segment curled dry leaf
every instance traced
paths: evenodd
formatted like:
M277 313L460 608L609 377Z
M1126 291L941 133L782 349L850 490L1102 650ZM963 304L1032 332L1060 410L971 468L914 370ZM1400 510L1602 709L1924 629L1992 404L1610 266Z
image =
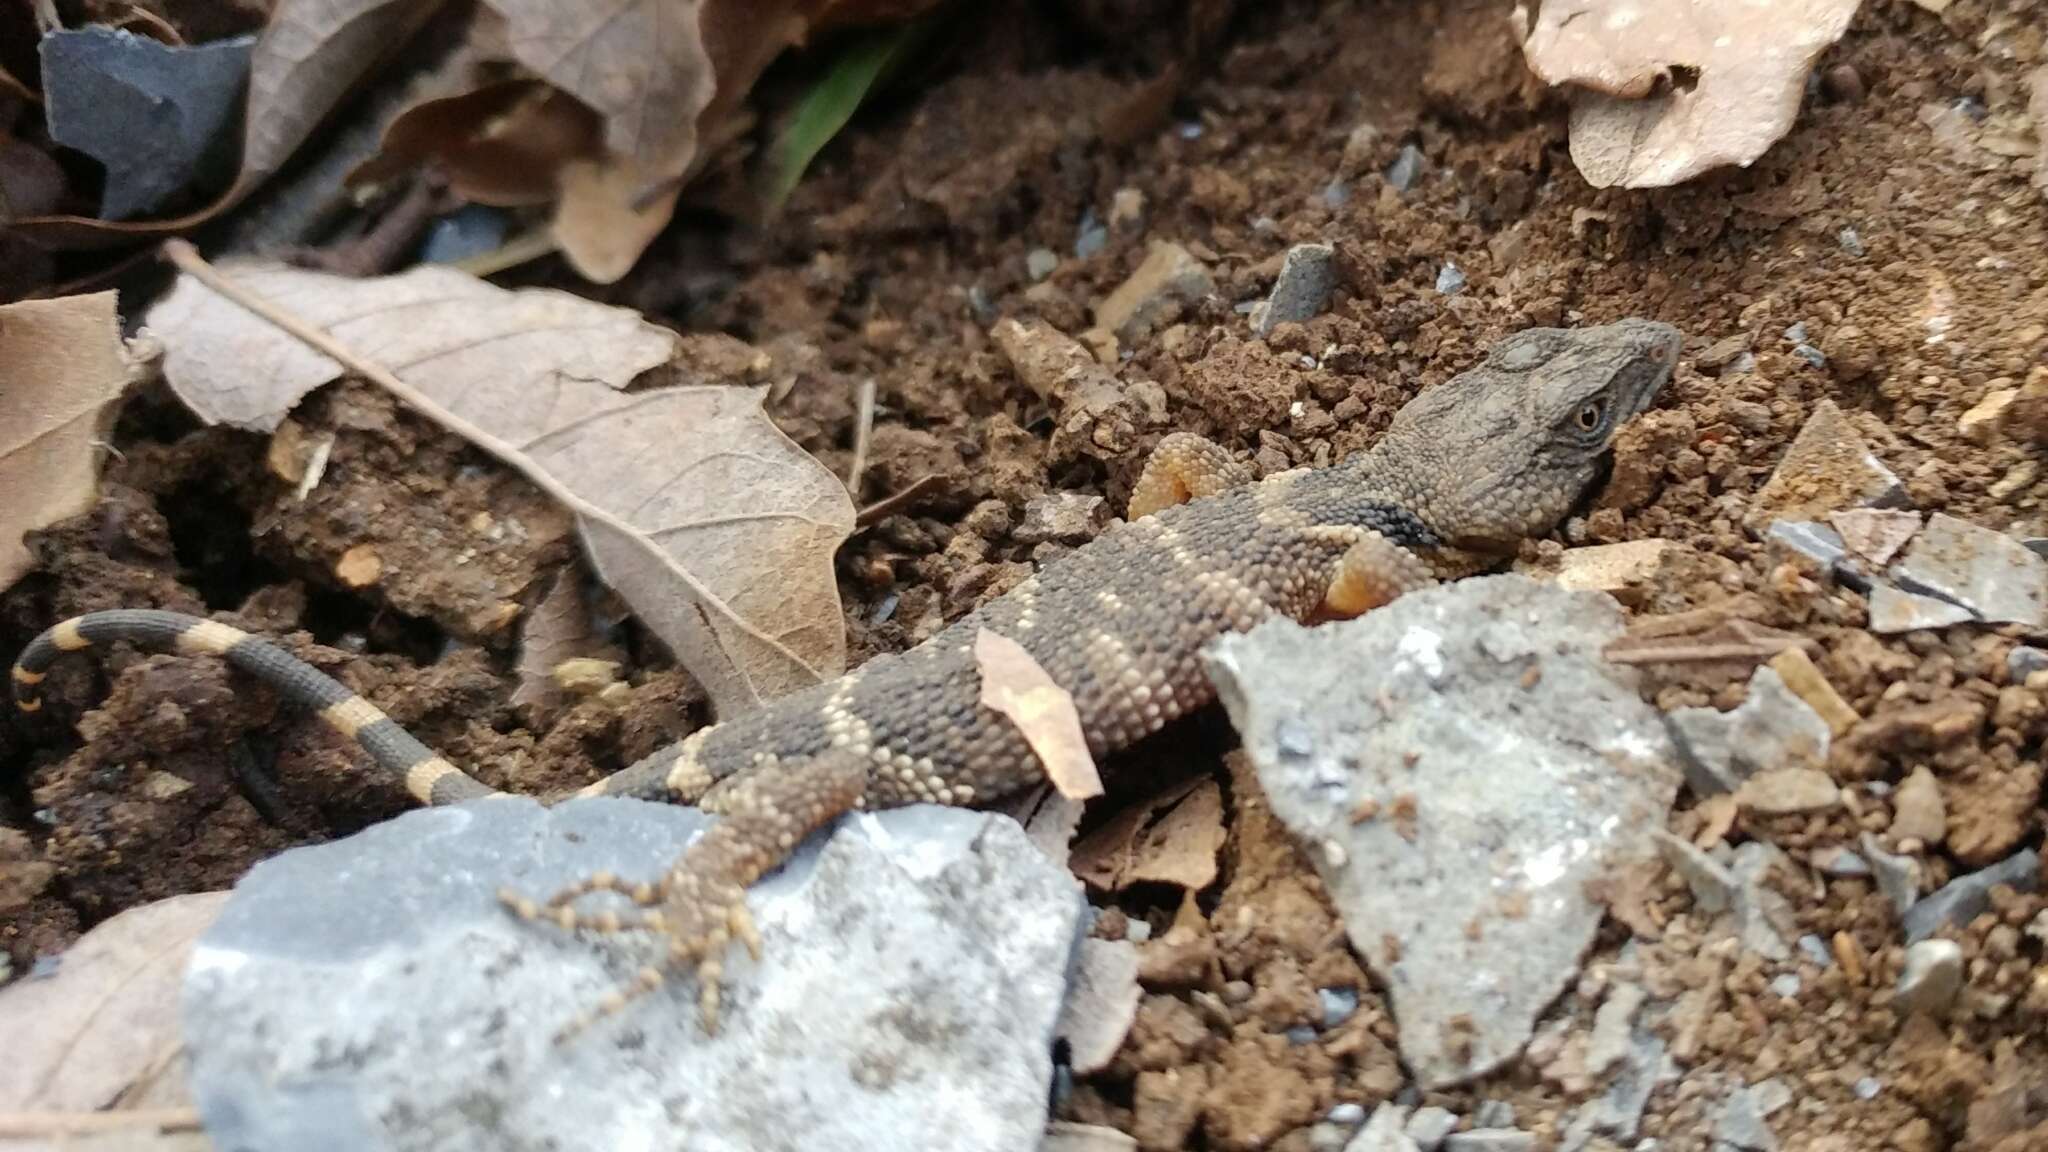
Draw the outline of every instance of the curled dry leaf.
M374 184L427 162L447 180L450 192L470 202L500 207L544 205L555 201L563 168L575 160L597 154L599 127L595 114L565 93L534 80L502 80L454 95L425 100L404 110L386 128L377 154L351 171L346 181L352 186Z
M406 42L439 8L442 0L278 0L251 53L241 159L234 185L214 203L180 218L154 221L104 221L72 216L46 216L17 222L17 227L47 246L77 248L102 247L130 242L136 237L177 233L193 228L233 206L274 174L363 75L393 48Z
M579 585L579 573L573 565L559 572L542 600L526 617L522 626L517 671L519 682L511 700L515 706L529 709L550 707L561 702L563 695L554 673L562 662L583 657L622 662L624 654L596 633L590 611Z
M1123 810L1075 846L1070 863L1075 874L1100 890L1114 892L1139 882L1168 883L1196 892L1209 886L1217 877L1217 856L1225 839L1221 793L1216 781L1202 777Z
M846 646L832 556L854 526L851 499L833 475L781 433L762 411L763 389L702 383L625 392L641 374L671 365L679 350L676 336L628 312L548 289L509 292L447 268L423 267L390 277L354 281L268 263L224 267L239 288L326 332L360 364L377 364L497 444L485 446L531 476L541 476L598 512L578 520L597 571L704 686L719 714L728 716L843 671ZM269 430L306 391L342 376L343 366L187 274L147 318L166 345L165 377L189 407L208 421Z
M1813 60L1845 32L1859 0L1789 0L1765 5L1734 0L1556 0L1542 5L1522 46L1529 65L1547 84L1575 84L1569 136L1572 159L1592 186L1657 187L1676 184L1717 166L1751 164L1792 127Z
M180 986L197 938L215 921L229 894L218 892L180 896L125 911L95 927L60 957L54 973L47 978L17 981L0 990L0 1034L9 1038L8 1059L0 1062L0 1111L90 1112L112 1108L161 1108L188 1105L179 1021Z
M89 509L97 489L100 448L131 370L120 335L115 292L0 305L0 495L0 588L8 587L34 565L23 539L24 533Z
M1008 717L1038 757L1048 778L1063 797L1081 801L1102 794L1100 775L1088 749L1078 713L1072 699L1018 642L983 628L976 635L974 653L981 679L980 703Z

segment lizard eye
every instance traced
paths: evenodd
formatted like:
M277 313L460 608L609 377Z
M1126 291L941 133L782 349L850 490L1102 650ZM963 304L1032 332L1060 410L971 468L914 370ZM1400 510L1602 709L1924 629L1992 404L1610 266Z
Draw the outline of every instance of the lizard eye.
M1599 431L1605 421L1607 406L1605 400L1595 399L1582 404L1573 417L1580 430L1589 434Z

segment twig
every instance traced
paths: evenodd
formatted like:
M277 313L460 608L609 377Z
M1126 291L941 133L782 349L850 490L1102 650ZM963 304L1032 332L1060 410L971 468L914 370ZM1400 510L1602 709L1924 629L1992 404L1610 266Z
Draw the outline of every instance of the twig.
M114 1132L137 1128L151 1128L164 1132L199 1130L202 1126L198 1111L191 1107L136 1109L93 1112L39 1111L0 1112L0 1138L11 1139L56 1138Z
M937 474L927 474L897 492L859 510L855 521L856 527L867 527L920 500L927 495L945 487L945 478Z
M857 391L853 453L846 483L849 493L857 498L868 455L875 411L876 381L871 377L862 380Z
M1714 642L1636 647L1610 647L1604 654L1608 662L1627 665L1690 663L1728 661L1766 661L1786 650L1796 648L1817 651L1818 645L1802 637L1760 637L1750 640L1735 642Z
M551 227L541 226L513 238L497 248L452 262L452 267L480 278L488 277L559 251L559 244Z
M189 241L171 237L160 246L165 259L206 287L325 355L358 376L377 384L423 417L471 443L516 472L579 517L605 527L627 539L644 542L647 534L621 517L576 493L513 445L449 410L380 364L370 361L326 332L232 280L208 263ZM653 550L671 575L689 591L700 611L714 614L795 666L811 670L811 665L781 642L741 616L664 550Z

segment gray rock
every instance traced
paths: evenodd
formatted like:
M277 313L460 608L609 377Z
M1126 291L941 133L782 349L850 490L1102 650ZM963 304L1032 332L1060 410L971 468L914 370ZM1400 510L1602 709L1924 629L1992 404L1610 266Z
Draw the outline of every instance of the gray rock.
M1036 544L1052 541L1071 544L1085 543L1101 533L1111 519L1108 504L1101 495L1056 491L1031 497L1025 504L1019 521L1011 533L1013 539L1022 544Z
M1835 962L1827 941L1817 934L1809 933L1800 937L1796 943L1800 951L1808 961L1823 969L1831 968Z
M1626 1060L1605 1094L1582 1110L1570 1128L1566 1145L1581 1148L1597 1133L1609 1136L1625 1145L1636 1138L1648 1101L1658 1086L1677 1078L1677 1068L1668 1057L1664 1040L1646 1025L1634 1030Z
M1073 254L1077 259L1086 260L1099 252L1106 246L1109 234L1108 228L1099 221L1091 207L1084 214L1077 227L1077 232L1073 247Z
M1866 255L1866 249L1859 235L1855 229L1850 227L1844 227L1837 234L1838 245L1846 252L1853 257L1860 258Z
M1886 851L1874 835L1866 832L1859 839L1862 860L1877 882L1879 889L1893 905L1896 914L1903 918L1918 900L1921 873L1917 861L1908 856L1896 855Z
M1365 1125L1345 1147L1345 1152L1421 1152L1417 1144L1405 1134L1403 1128L1409 1109L1395 1104L1382 1103L1375 1110Z
M1335 249L1327 244L1304 243L1288 249L1267 301L1253 316L1253 328L1258 336L1266 336L1281 322L1305 322L1322 312L1336 279Z
M1896 634L1911 631L1941 628L1969 622L1975 619L1969 609L1934 597L1903 591L1889 585L1879 584L1871 589L1868 607L1870 631L1881 634Z
M431 224L421 245L419 259L420 263L455 263L502 247L513 219L507 210L476 204L470 204L437 219Z
M1716 1139L1748 1152L1776 1152L1779 1146L1777 1137L1767 1122L1767 1114L1755 1089L1738 1087L1727 1094L1716 1118L1713 1134Z
M1767 882L1770 875L1775 870L1796 874L1789 858L1772 844L1750 840L1735 850L1731 871L1736 880L1738 893L1732 909L1735 933L1745 949L1773 960L1788 960L1791 955L1788 940L1796 936L1796 918L1787 899Z
M1858 1099L1869 1101L1876 1098L1882 1091L1882 1082L1875 1078L1866 1076L1856 1080L1852 1086L1852 1091Z
M1445 1152L1530 1152L1535 1146L1535 1135L1512 1128L1478 1128L1469 1131L1452 1133L1444 1142Z
M1419 178L1426 164L1425 156L1414 143L1404 145L1394 161L1389 166L1385 174L1388 183L1398 192L1405 192L1412 188Z
M1764 665L1753 673L1744 702L1735 709L1725 713L1709 707L1680 708L1666 717L1678 747L1688 784L1701 796L1734 791L1755 772L1826 762L1831 734L1826 720L1787 687L1777 671Z
M1028 277L1033 281L1042 281L1049 277L1058 267L1059 259L1056 253L1049 249L1041 247L1030 250L1026 256L1026 269Z
M2028 848L1990 867L1957 878L1913 905L1904 915L1903 925L1908 943L1926 939L1942 926L1966 924L1988 908L1990 890L2002 884L2027 893L2038 890L2040 883L2040 858L2034 850Z
M1072 1070L1082 1076L1102 1069L1115 1055L1133 1022L1142 992L1137 980L1139 965L1136 947L1130 942L1089 938L1081 941L1077 963L1055 1032L1068 1043Z
M1960 945L1953 941L1940 939L1924 939L1907 947L1894 994L1894 1002L1901 1010L1939 1016L1946 1014L1955 1002L1964 982L1964 956Z
M2009 536L1942 513L1934 513L1901 558L1890 567L1890 575L1906 591L1941 599L1968 609L1977 618L1990 623L2019 623L2035 628L2048 627L2048 560Z
M1356 1013L1359 1005L1359 997L1356 989L1348 988L1318 988L1318 995L1321 1012L1320 1026L1326 1030L1338 1027Z
M2037 672L2048 671L2048 650L2036 647L2022 645L2016 647L2009 652L2007 660L2007 675L2010 682L2016 684L2024 684L2028 677Z
M1775 995L1787 999L1796 998L1802 989L1803 984L1799 976L1793 973L1782 973L1773 978L1769 986Z
M1436 291L1444 295L1454 295L1461 291L1467 283L1467 277L1454 262L1446 261L1440 268L1435 284Z
M1840 845L1816 850L1812 857L1812 864L1824 874L1839 877L1857 877L1871 875L1872 869L1868 862L1852 850Z
M1923 845L1938 845L1945 839L1946 819L1945 803L1938 783L1925 765L1919 765L1901 782L1892 797L1894 814L1888 831L1897 844L1909 839L1918 841Z
M772 1141L798 1146L1037 1148L1044 1129L1053 1031L1084 906L1076 882L1035 850L1012 820L993 814L927 807L849 817L748 893L765 948L763 961L729 955L720 1033L707 1038L698 1021L695 978L677 979L561 1046L553 1033L661 953L656 940L568 933L513 919L492 898L500 884L540 896L600 869L628 877L657 876L710 820L692 809L615 799L579 799L548 809L525 799L497 799L409 813L344 840L290 851L256 865L198 946L186 978L183 1014L193 1090L210 1134L221 1148L426 1149L527 1146L561 1149L754 1149Z
M120 30L97 26L49 31L39 42L46 120L52 140L92 156L107 168L100 209L102 219L121 220L152 214L185 192L218 193L231 180L253 35L201 44L173 46Z
M1848 418L1832 400L1819 401L1765 484L1752 499L1744 522L1751 531L1761 535L1773 520L1810 521L1842 509L1857 507L1895 507L1906 503L1906 492L1898 477L1870 452Z
M1628 1055L1633 1039L1635 1018L1647 999L1647 992L1637 984L1621 983L1611 989L1597 1010L1584 1058L1587 1074L1596 1078L1603 1077L1608 1070Z
M1737 884L1732 872L1695 845L1660 828L1652 829L1652 836L1662 856L1687 883L1697 908L1706 913L1721 913L1732 907L1737 893Z
M1356 1128L1363 1124L1367 1117L1362 1105L1354 1102L1345 1102L1333 1106L1325 1117L1328 1122L1348 1128Z
M1790 1104L1793 1098L1792 1088L1781 1078L1773 1077L1751 1086L1751 1091L1763 1116L1768 1117Z
M1613 599L1503 574L1414 593L1356 620L1308 629L1279 618L1212 643L1203 657L1278 817L1310 847L1356 948L1390 988L1404 1058L1425 1089L1457 1084L1497 1067L1520 1052L1539 1014L1574 977L1603 912L1587 890L1594 878L1646 865L1676 789L1676 759L1657 714L1639 699L1631 673L1600 658L1601 649L1624 630ZM1396 796L1413 797L1415 817L1354 822L1361 801L1388 803Z
M1513 1103L1504 1100L1488 1099L1481 1102L1472 1114L1473 1126L1481 1129L1494 1128L1509 1128L1514 1126L1516 1115Z
M1405 1132L1421 1152L1435 1152L1458 1125L1458 1117L1447 1109L1435 1106L1428 1106L1417 1109L1407 1122Z

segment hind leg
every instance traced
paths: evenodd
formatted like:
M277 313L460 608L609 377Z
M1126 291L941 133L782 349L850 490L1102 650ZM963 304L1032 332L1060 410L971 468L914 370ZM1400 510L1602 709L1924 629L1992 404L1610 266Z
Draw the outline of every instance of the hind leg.
M1127 518L1133 520L1193 499L1206 497L1251 481L1251 468L1231 458L1227 450L1205 438L1188 433L1173 433L1163 438L1148 457L1133 488L1127 507Z

